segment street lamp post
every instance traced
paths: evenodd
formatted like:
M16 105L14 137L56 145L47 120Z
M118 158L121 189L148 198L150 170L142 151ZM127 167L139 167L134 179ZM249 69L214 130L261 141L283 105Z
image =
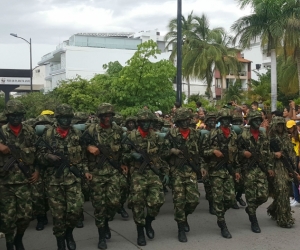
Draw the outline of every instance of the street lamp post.
M30 92L34 91L33 90L32 75L33 75L32 68L32 46L31 39L30 37L29 41L23 38L18 36L17 34L11 33L10 34L10 35L23 40L29 44L30 48Z
M177 17L177 94L176 98L180 105L182 104L182 19L182 0L178 0Z

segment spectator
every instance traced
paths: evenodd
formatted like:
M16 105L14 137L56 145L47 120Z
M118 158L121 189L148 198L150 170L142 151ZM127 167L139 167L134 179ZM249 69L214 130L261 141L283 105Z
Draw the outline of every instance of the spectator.
M266 132L268 132L269 126L269 121L267 117L267 115L265 110L263 110L261 111L262 115L262 118L263 120L260 126L261 127L265 128L266 130Z
M283 111L283 114L282 115L286 122L290 120L291 120L289 112L290 112L290 107L285 107Z
M256 111L257 110L262 110L257 106L259 105L258 102L254 101L251 103L251 106L252 110Z

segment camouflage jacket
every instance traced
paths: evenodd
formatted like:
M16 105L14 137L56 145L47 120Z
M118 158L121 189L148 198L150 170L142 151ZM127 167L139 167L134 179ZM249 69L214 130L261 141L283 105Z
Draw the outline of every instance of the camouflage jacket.
M23 124L20 132L17 137L10 129L8 124L2 126L2 132L6 142L3 141L1 137L0 143L7 145L13 150L13 156L18 158L22 160L25 165L30 168L30 172L32 173L35 171L34 167L36 148L35 149L36 136L34 130L30 126ZM24 175L17 165L16 163L7 171L3 171L3 167L8 160L11 156L11 154L4 154L0 153L0 185L13 184L19 184L28 183L28 179Z
M242 133L238 135L237 143L238 147L238 158L240 165L242 171L248 171L249 163L253 164L257 159L257 162L252 167L257 167L261 166L261 170L265 172L268 170L272 170L272 163L268 138L265 132L259 130L258 140L256 141L250 131L250 127L246 127L242 129ZM249 151L252 153L252 157L248 158L245 157L244 154L245 151Z
M163 154L165 158L169 164L171 174L177 174L184 177L188 177L194 174L194 172L199 173L200 171L200 163L199 146L198 144L200 135L199 132L192 128L190 128L190 133L186 140L183 138L178 128L171 128L168 134L166 135L164 145L164 150ZM171 148L176 148L185 151L186 157L192 160L192 164L196 167L197 172L192 168L188 161L185 161L184 165L180 167L181 162L183 162L184 156L183 154L175 155L169 153Z
M160 153L162 152L163 142L159 137L160 136L151 129L148 134L144 139L140 133L137 129L130 132L127 136L137 147L146 152L153 163L155 168L159 170L163 174L169 174L169 167L166 161L162 160ZM129 146L128 144L123 144L124 153L122 158L124 164L129 166L131 173L136 169L139 169L142 163L143 162L137 161L130 155L136 151ZM150 169L148 165L145 170Z
M84 149L83 151L81 146L80 141L81 132L78 130L71 127L66 137L62 138L60 134L56 131L57 127L57 124L55 124L50 128L46 131L42 136L46 143L47 143L57 152L64 155L71 165L77 168L83 172L88 172L87 166L87 162ZM45 177L49 185L70 185L76 182L80 182L80 178L77 177L71 172L69 167L66 167L61 177L55 177L55 173L59 166L61 162L59 162L56 166L47 160L47 155L52 151L44 147L40 147L38 151L38 158L40 162L45 168Z
M226 177L229 173L228 169L233 171L231 172L236 172L236 170L239 166L237 159L237 143L236 145L237 136L235 132L231 130L228 138L225 137L220 127L215 129L211 130L209 134L205 136L203 143L203 156L206 162L209 162L208 169L209 176L217 176L222 178ZM224 157L217 158L213 152L215 150L219 150L224 153ZM221 167L217 169L216 167L220 162L224 162L225 159L226 164ZM226 165L230 168L225 167Z
M121 127L113 123L111 128L106 129L102 128L99 124L90 124L87 128L85 132L88 132L90 136L94 139L94 141L104 146L109 150L113 152L113 158L112 160L118 163L121 163L121 159L122 151L121 143L123 131ZM90 172L94 175L100 175L115 174L118 172L107 160L100 166L98 162L101 156L101 150L99 156L95 156L87 152L88 166ZM98 145L89 144L88 146L92 145L93 147Z

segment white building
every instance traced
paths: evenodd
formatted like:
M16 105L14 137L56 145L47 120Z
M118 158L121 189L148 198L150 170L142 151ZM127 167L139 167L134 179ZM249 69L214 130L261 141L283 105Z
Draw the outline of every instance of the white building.
M252 43L250 49L244 50L243 52L244 58L246 58L251 61L252 61L252 71L256 71L261 74L263 74L267 72L267 69L271 67L271 58L269 54L261 49L261 42L260 40ZM257 74L253 73L252 74L252 79L257 80L258 80Z

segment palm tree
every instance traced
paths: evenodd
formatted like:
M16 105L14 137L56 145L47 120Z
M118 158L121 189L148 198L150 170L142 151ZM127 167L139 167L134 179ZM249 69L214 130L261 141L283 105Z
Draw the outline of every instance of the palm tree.
M231 28L236 34L233 40L234 44L239 38L239 45L241 49L250 48L251 42L255 42L257 39L261 39L261 45L262 49L266 49L271 55L271 107L272 111L276 110L277 96L277 72L276 65L277 49L281 46L282 36L284 32L284 21L282 17L282 7L285 1L283 0L237 0L240 4L241 8L243 8L248 5L251 5L254 11L254 13L250 15L243 17L239 19L233 24Z

